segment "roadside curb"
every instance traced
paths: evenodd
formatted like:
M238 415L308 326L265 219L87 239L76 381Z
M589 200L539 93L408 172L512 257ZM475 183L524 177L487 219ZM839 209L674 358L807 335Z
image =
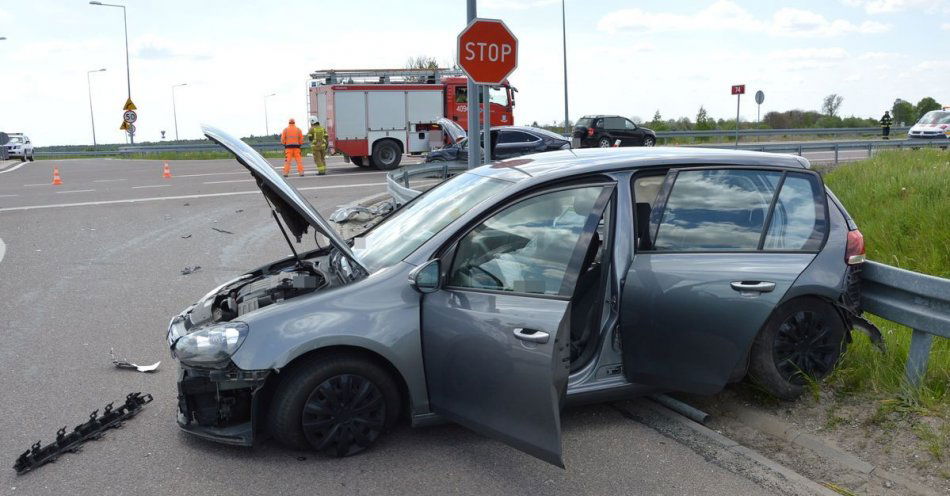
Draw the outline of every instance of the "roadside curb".
M796 445L812 452L822 458L835 462L848 469L884 480L906 488L918 494L928 496L940 496L938 492L902 476L874 465L815 436L797 429L790 424L770 414L758 411L742 405L735 405L732 409L736 419L752 428L768 435Z
M689 447L711 462L725 469L746 477L754 482L778 493L793 496L840 496L840 494L757 452L715 431L682 416L663 406L648 400L634 402L620 402L613 405L623 414Z

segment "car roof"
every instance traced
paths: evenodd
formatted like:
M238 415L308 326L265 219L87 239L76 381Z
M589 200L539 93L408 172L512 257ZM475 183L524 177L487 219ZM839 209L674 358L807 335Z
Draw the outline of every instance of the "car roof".
M594 148L545 152L496 162L473 169L471 173L513 182L518 182L533 179L530 183L587 174L666 166L715 165L761 167L781 167L793 169L806 169L810 167L808 160L794 155L726 149L691 147L660 147L603 148Z

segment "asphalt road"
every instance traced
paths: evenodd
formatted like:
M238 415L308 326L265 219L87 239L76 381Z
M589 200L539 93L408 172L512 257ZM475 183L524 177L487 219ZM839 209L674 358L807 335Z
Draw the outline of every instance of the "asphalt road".
M233 160L171 162L173 179L162 179L162 162L141 160L71 160L58 162L43 161L0 171L0 348L0 384L4 414L0 419L0 447L9 467L0 471L0 494L162 494L271 494L602 494L687 495L700 494L761 495L767 490L714 464L688 448L602 404L568 410L563 417L566 470L558 469L453 424L415 430L404 425L366 454L341 460L287 450L268 442L252 449L222 446L187 436L176 427L176 367L163 340L169 318L214 286L250 268L287 255L288 251L249 175ZM59 427L71 428L85 420L91 411L134 391L150 392L156 399L125 426L32 473L17 477L10 465L34 441L50 442ZM384 190L384 173L333 162L328 176L312 176L290 179L325 216L337 205ZM163 361L154 375L113 368L109 349L139 364ZM64 185L50 186L53 165L59 166ZM202 269L185 277L180 269L195 265Z

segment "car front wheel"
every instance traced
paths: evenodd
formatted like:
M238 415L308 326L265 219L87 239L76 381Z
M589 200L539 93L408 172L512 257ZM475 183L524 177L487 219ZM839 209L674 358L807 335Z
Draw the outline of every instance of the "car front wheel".
M749 367L749 376L752 381L776 397L785 400L793 400L799 397L807 383L822 379L832 372L845 347L847 330L842 319L831 305L817 298L807 297L794 300L775 310L752 345Z
M272 402L269 416L271 434L281 443L294 449L309 449L337 457L352 456L372 446L382 434L392 428L399 416L401 399L395 382L388 372L371 361L359 355L327 356L323 355L299 364L284 373Z

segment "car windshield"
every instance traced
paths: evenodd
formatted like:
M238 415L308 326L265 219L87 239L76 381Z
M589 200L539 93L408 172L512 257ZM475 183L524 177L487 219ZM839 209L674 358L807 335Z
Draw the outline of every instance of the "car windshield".
M23 137L19 136L11 136L9 140L10 143L23 143L24 141Z
M441 230L483 201L509 186L510 182L469 173L465 173L454 177L430 191L402 209L371 231L363 239L362 247L354 250L361 263L371 272L393 265L404 258Z
M943 124L950 124L950 111L931 111L925 114L918 122L918 124L928 125Z

